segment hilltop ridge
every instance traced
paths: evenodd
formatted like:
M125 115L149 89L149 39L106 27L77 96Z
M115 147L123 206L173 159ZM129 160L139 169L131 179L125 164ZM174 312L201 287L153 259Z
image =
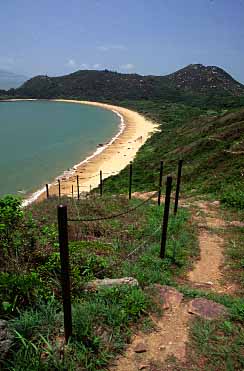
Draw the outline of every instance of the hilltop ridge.
M190 64L184 68L177 71L167 76L166 77L172 81L179 88L186 90L195 91L200 93L209 92L209 90L215 92L219 90L221 93L221 90L230 94L237 95L242 95L244 90L244 85L238 82L229 74L225 71L219 67L215 66L205 66L201 64Z
M154 76L152 75L144 76L137 74L126 74L105 70L101 71L93 70L80 70L67 75L56 77L51 77L44 75L36 76L27 81L18 89L9 91L9 95L33 98L40 98L44 99L55 98L74 98L88 100L111 101L118 101L128 99L162 99L175 102L194 99L199 96L201 99L205 96L226 96L237 97L244 96L244 85L234 80L229 74L219 67L213 66L204 66L201 64L192 64L169 75L163 76Z

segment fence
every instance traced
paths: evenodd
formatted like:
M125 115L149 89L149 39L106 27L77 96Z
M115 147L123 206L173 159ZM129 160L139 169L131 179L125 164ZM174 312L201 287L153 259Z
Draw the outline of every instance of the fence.
M69 258L68 235L68 222L82 223L83 222L93 222L118 218L134 212L134 211L153 199L156 198L159 206L161 202L162 180L163 174L163 161L160 162L159 183L159 189L149 197L141 202L137 205L119 213L92 218L68 218L67 206L59 205L57 209L58 213L58 221L59 241L61 265L61 279L63 303L64 319L65 339L67 343L72 333L72 323L71 298L69 268ZM168 175L166 183L166 190L162 225L157 228L149 237L148 239L134 249L127 255L127 259L146 246L154 235L161 229L161 237L160 258L165 258L168 222L170 209L170 205L172 185L172 177ZM176 188L174 207L174 215L176 215L178 207L182 168L182 160L180 160L178 164L178 170ZM131 199L132 191L132 178L133 174L132 163L130 163L129 172L129 199ZM100 171L100 196L103 196L103 184L102 171ZM79 178L77 175L77 198L80 199L79 192ZM60 180L59 183L59 198L61 194L60 189ZM47 197L49 196L47 186ZM73 194L73 185L72 187L72 196Z
M81 193L84 193L81 190L82 187L90 190L86 192L91 192L91 184L87 185L82 185L81 186L80 181L88 181L97 177L98 178L100 177L98 185L101 197L103 194L103 175L110 176L111 176L115 175L119 173L119 171L115 172L110 172L108 173L101 170L100 171L99 173L89 177L82 177L78 175L76 176L74 184L71 185L70 193L67 195L71 195L72 198L74 198L76 193L77 198L78 199L80 199ZM56 188L53 195L60 197L66 195L66 193L62 195L62 190L61 192L62 184L62 180L58 179L56 184L57 188L57 191ZM49 198L51 195L50 190L50 186L51 185L47 184L45 185L46 189L46 198ZM51 187L54 188L54 186ZM66 182L65 180L64 183ZM76 188L76 192L75 191Z

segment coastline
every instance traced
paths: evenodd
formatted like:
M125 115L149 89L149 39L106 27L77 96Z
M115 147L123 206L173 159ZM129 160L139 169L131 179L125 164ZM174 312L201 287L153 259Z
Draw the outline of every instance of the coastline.
M102 169L104 179L121 171L132 161L140 148L153 133L158 130L158 125L148 120L140 114L134 111L121 107L104 103L85 101L62 99L54 99L50 102L59 102L81 104L91 105L112 111L120 117L120 121L119 130L115 136L107 143L102 146L97 148L95 152L77 164L67 171L65 171L52 182L49 186L49 196L58 195L58 179L60 179L61 185L61 195L72 196L72 184L74 189L74 197L77 197L76 176L79 175L80 192L88 192L99 185L99 173ZM35 192L22 202L23 208L34 202L43 200L46 196L45 187ZM20 101L25 99L17 99L13 101Z

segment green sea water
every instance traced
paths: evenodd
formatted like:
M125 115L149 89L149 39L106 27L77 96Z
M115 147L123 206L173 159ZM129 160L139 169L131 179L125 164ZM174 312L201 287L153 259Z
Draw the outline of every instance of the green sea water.
M0 195L9 194L29 194L41 188L45 183L49 183L64 171L72 167L83 160L97 149L98 144L108 142L118 131L120 119L115 113L104 109L80 104L42 101L23 101L19 102L0 102Z

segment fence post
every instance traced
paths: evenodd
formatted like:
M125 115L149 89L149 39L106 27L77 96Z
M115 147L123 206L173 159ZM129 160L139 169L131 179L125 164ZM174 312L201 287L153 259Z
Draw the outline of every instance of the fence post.
M46 194L47 200L49 197L49 187L47 183L46 185Z
M74 193L73 184L72 187L72 198L74 198Z
M175 199L174 210L174 214L176 215L178 208L179 195L180 191L181 178L182 168L183 160L179 160L178 165L177 183L176 188Z
M162 184L163 168L163 161L160 161L160 168L159 183L158 198L158 206L160 206L161 202L161 192Z
M102 170L100 170L100 187L99 185L100 191L100 196L102 196L103 192L103 181L102 174Z
M64 323L65 340L67 344L69 339L72 334L72 323L71 300L70 287L69 264L69 259L68 240L68 236L67 213L67 206L59 205L58 208L58 220L59 242L60 251L61 269L61 277L62 293L63 301Z
M130 162L129 169L129 200L131 199L132 187L132 162Z
M161 245L160 254L160 258L164 258L165 256L166 247L167 235L168 220L169 216L170 204L170 199L172 184L172 177L170 176L167 177L166 188L165 203L164 207L164 211L162 228Z
M58 185L59 199L61 196L61 188L60 179L58 179Z
M80 198L79 185L79 177L77 174L77 195L78 201Z

